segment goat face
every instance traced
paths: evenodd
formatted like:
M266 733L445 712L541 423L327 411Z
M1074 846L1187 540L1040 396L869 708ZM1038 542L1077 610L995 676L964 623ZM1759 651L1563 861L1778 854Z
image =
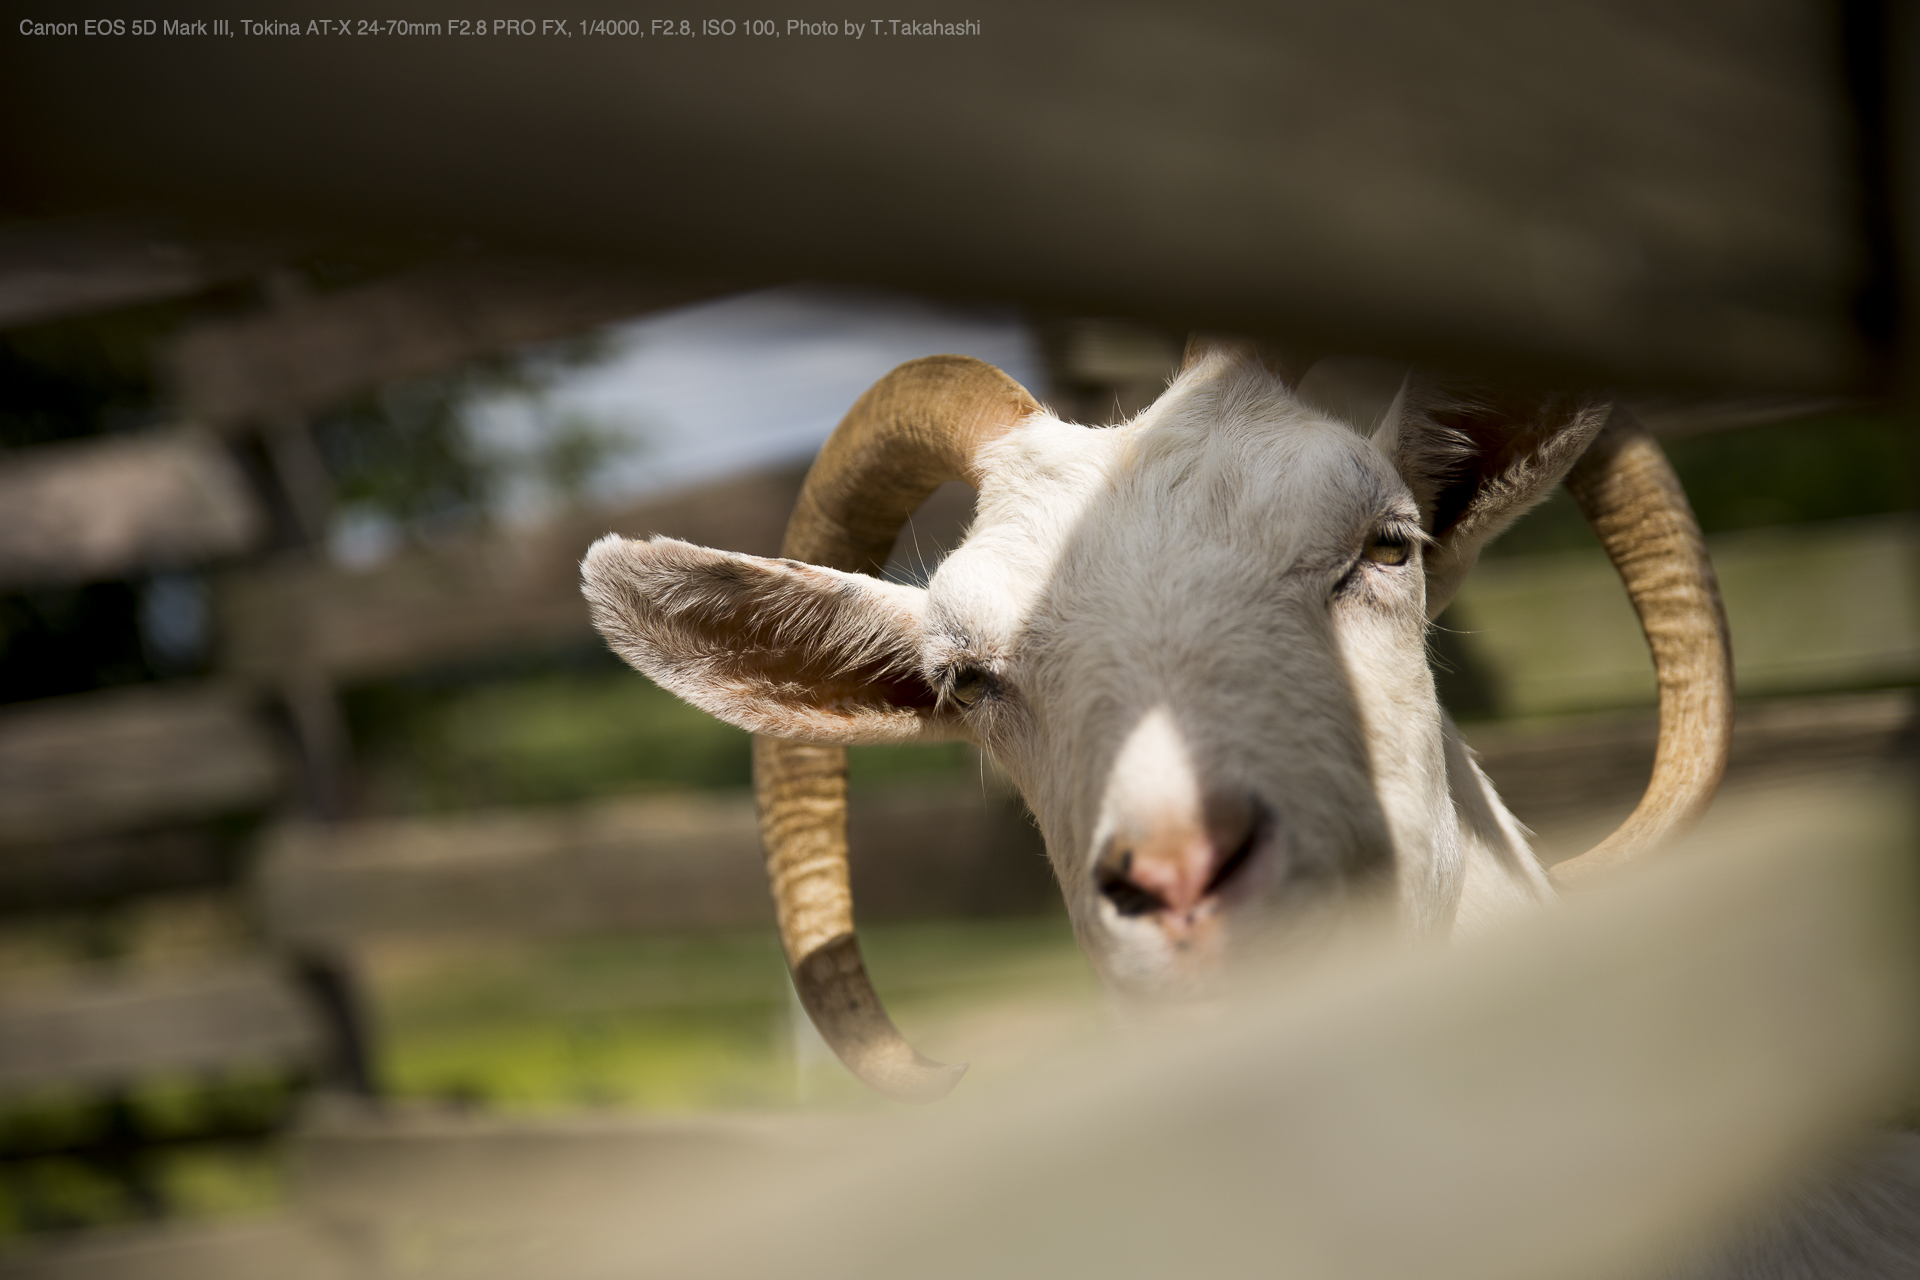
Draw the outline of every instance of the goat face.
M1500 449L1475 451L1470 433L1397 403L1371 438L1309 409L1253 360L1219 352L1195 363L1137 420L1114 429L1071 426L1034 407L971 454L979 501L973 529L922 590L803 563L738 556L668 541L601 540L583 565L597 626L626 658L670 690L738 725L783 739L841 744L960 737L978 742L1011 776L1039 821L1080 938L1106 979L1126 991L1181 993L1202 987L1253 921L1288 917L1290 908L1356 897L1391 899L1415 931L1448 927L1463 877L1437 703L1422 644L1427 619L1483 542L1558 480L1599 426L1596 413L1576 405L1561 426L1502 435ZM1435 512L1446 506L1453 523L1436 539Z
M1129 990L1185 992L1205 983L1231 942L1273 909L1399 888L1405 914L1422 929L1445 924L1460 880L1440 808L1447 803L1437 704L1424 654L1425 602L1419 505L1389 459L1355 431L1308 411L1256 367L1227 365L1181 382L1142 416L1121 428L1088 429L1037 418L1003 438L987 456L975 527L929 582L919 647L919 670L953 710L956 722L1010 774L1040 823L1080 939L1110 983Z

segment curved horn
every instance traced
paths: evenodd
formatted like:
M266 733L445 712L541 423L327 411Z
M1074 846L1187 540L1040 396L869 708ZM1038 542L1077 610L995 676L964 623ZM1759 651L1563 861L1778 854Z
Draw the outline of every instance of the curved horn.
M845 748L754 737L754 782L764 848L783 944L800 1000L828 1045L855 1075L881 1092L905 1101L932 1101L949 1093L966 1068L935 1063L913 1051L890 1021L867 975L855 938L847 854L847 760ZM900 365L865 393L836 428L805 479L783 542L782 556L836 569L879 575L908 516L943 482L961 478L978 488L977 450L1041 407L1022 386L994 367L966 356L933 356Z
M1711 800L1725 770L1731 739L1733 712L1732 658L1724 608L1702 535L1673 469L1648 430L1626 410L1618 408L1564 482L1594 529L1627 588L1652 654L1659 692L1659 734L1651 780L1638 806L1620 827L1593 849L1552 869L1552 879L1562 887L1580 886L1693 826Z

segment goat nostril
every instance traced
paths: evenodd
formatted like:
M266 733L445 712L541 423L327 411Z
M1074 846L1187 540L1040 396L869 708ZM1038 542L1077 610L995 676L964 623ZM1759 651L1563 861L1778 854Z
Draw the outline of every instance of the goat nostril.
M1134 864L1133 849L1116 842L1110 844L1100 859L1096 879L1099 890L1122 916L1140 916L1164 909L1167 904L1160 895L1134 882L1130 877Z
M1120 835L1110 838L1096 864L1095 885L1120 916L1136 917L1165 912L1190 913L1208 899L1220 894L1254 859L1270 823L1266 809L1250 796L1218 797L1208 799L1203 812L1204 831L1182 823L1135 838Z
M1124 878L1118 876L1101 880L1100 891L1109 900L1121 916L1132 917L1150 914L1166 909L1168 904L1158 895Z

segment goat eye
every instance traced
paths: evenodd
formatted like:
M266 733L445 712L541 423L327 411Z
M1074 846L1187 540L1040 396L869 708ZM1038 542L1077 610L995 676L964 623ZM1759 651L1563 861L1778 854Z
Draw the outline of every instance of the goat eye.
M1362 557L1369 561L1385 565L1399 565L1406 562L1410 553L1410 543L1398 534L1382 533L1369 538L1362 550Z
M954 701L965 707L971 707L989 690L991 679L987 673L978 667L967 667L955 673L949 692Z

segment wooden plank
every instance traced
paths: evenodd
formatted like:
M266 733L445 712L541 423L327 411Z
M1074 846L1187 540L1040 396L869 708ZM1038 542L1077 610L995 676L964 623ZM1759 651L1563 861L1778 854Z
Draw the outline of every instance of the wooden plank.
M370 569L353 572L304 560L237 571L222 580L216 597L226 668L245 679L273 679L291 669L349 681L509 651L591 640L591 627L578 586L578 561L593 540L610 530L633 536L659 533L754 554L776 554L802 472L787 470L728 480L617 511L571 519L532 530L494 532L439 549L409 551Z
M240 860L239 835L216 821L21 844L0 841L0 910L10 913L56 910L121 901L136 895L205 887L229 881Z
M190 432L164 432L47 446L11 453L0 459L0 590L102 579L150 569L191 565L252 549L266 532L266 520L243 476L218 441Z
M1868 409L1871 405L1841 397L1780 394L1687 397L1670 394L1641 394L1624 397L1623 402L1655 435L1663 439L1679 439L1796 420L1851 409ZM1369 429L1383 418L1413 366L1403 361L1336 355L1316 360L1294 390L1311 405L1344 421ZM1154 395L1165 381L1154 382Z
M436 265L373 283L291 301L269 314L200 324L181 335L161 357L183 413L196 422L225 427L311 413L395 378L432 374L530 343L572 336L604 323L726 292L724 284L557 263L481 258Z
M93 56L86 41L42 39L17 45L4 93L14 162L43 193L138 193L217 207L271 208L419 232L459 227L517 242L595 249L673 270L690 263L1022 300L1064 314L1137 316L1189 326L1324 337L1326 347L1519 365L1586 384L1828 389L1869 384L1873 369L1850 309L1874 250L1863 243L1850 137L1857 126L1837 62L1839 11L1830 6L1720 1L1678 7L1591 0L1552 13L1494 0L1366 0L1342 5L1196 0L1171 10L982 0L977 36L630 41L435 37L429 73L379 40L249 39L184 43L171 59ZM75 105L133 102L135 112Z
M637 1213L677 1196L688 1183L711 1185L770 1160L820 1159L858 1144L866 1130L844 1113L766 1110L728 1114L636 1114L603 1107L592 1113L505 1116L455 1112L392 1100L379 1109L315 1108L289 1138L293 1204L299 1213L350 1229L370 1246L362 1268L389 1261L401 1240L474 1240L477 1234L508 1247L528 1239L566 1240L570 1227L599 1225L612 1188L621 1188ZM461 1265L451 1252L430 1243L411 1258L422 1278L457 1276ZM554 1280L577 1275L562 1244Z
M0 708L0 848L93 836L259 808L278 795L283 775L278 747L243 695L223 685L136 686Z
M103 980L4 997L0 1002L0 1094L20 1094L56 1087L114 1087L151 1075L308 1064L318 1057L322 1041L319 1027L292 980L268 966L242 966L213 972Z
M1650 776L1658 724L1651 710L1576 717L1535 724L1468 724L1462 731L1503 799L1524 824L1539 829L1624 815L1636 804ZM1732 789L1774 785L1811 776L1866 771L1893 758L1920 717L1920 706L1909 691L1833 697L1744 701L1738 704L1725 787Z
M1032 914L1060 909L1060 892L1039 833L1024 805L1010 792L985 783L865 791L856 789L850 802L849 837L853 889L861 918L873 920Z
M264 268L302 247L301 238L275 233L182 233L179 229L133 221L95 219L29 222L0 227L0 329L26 326L97 311L188 296Z
M268 836L258 873L259 899L268 930L280 943L305 948L381 936L570 932L603 928L709 927L759 923L771 916L750 801L722 800L643 801L553 812L506 812L439 819L410 819L283 826Z
M1776 696L1912 681L1920 672L1920 525L1909 514L1720 533L1708 539L1733 637L1736 685L1742 697ZM1605 707L1652 703L1656 693L1645 641L1614 569L1597 550L1483 560L1461 587L1451 619L1493 677L1502 714L1542 717Z
M724 927L764 924L770 912L755 819L745 796L686 797L609 802L574 808L280 827L268 839L258 881L259 898L274 935L295 945L330 947L378 937ZM1053 909L1058 897L1040 839L1016 803L970 790L909 790L855 795L850 820L855 895L863 919L1005 914ZM1484 768L1523 821L1544 825L1632 807L1650 771L1655 723L1637 713L1532 727L1469 727ZM1741 706L1728 785L1775 784L1812 775L1841 773L1888 758L1915 717L1910 697L1897 694Z
M689 797L612 802L572 809L281 827L268 838L256 883L263 916L276 939L297 947L335 947L380 937L560 933L628 929L689 929L768 925L772 917L755 816L747 796ZM855 896L864 919L1046 911L1058 898L1037 834L1016 803L969 789L857 796L850 817Z
M359 1252L321 1222L275 1217L234 1222L189 1222L85 1232L15 1245L4 1267L9 1280L251 1280L271 1274L276 1280L363 1280L367 1274Z

